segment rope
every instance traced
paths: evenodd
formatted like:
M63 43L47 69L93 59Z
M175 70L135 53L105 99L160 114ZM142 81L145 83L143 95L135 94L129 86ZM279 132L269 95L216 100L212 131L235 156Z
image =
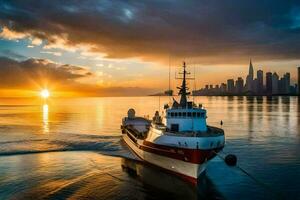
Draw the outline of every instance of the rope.
M99 168L96 163L93 159L89 159L93 165L94 167L95 168L100 171L104 174L106 174L120 181L121 182L127 181L129 180L125 180L111 174L105 171L103 171L104 169Z
M277 198L275 199L280 199L280 200L284 199L283 194L282 196L281 192L277 191L272 188L267 184L258 179L245 170L241 167L237 165L235 166L233 166L242 172L244 174L254 181L256 184L262 187L266 190L270 192L270 194L271 194L275 197ZM225 158L218 154L217 152L213 151L213 153L214 153L225 162Z

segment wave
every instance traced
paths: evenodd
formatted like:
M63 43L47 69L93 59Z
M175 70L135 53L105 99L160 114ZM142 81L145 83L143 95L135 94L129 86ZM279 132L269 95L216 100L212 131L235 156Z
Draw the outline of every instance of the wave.
M108 136L104 135L73 134L69 133L56 133L40 138L12 140L2 141L0 143L0 156L8 156L29 154L42 153L56 152L73 151L91 151L100 153L105 155L121 157L132 157L129 152L127 148L122 144L121 140L121 136L117 135Z

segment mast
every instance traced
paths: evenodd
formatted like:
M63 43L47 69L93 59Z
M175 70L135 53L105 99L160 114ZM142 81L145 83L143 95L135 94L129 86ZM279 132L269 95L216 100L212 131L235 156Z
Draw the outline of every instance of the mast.
M170 66L170 54L169 57L169 78L168 76L169 80L169 89L168 87L169 91L168 89L169 93L171 89L170 84L171 80L170 79L170 71L171 73ZM169 96L170 96L170 95L169 94Z
M187 91L188 89L186 83L186 75L189 74L186 70L186 65L184 61L183 63L183 73L179 73L179 74L183 74L183 78L180 78L178 79L182 79L182 83L181 87L176 87L180 90L179 91L178 95L181 95L180 102L181 107L186 107L187 105L187 95L191 94Z

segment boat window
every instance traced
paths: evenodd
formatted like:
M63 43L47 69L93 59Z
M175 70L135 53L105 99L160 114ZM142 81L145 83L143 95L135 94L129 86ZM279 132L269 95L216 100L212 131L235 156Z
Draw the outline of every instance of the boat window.
M194 111L192 114L193 117L196 117L196 113Z
M178 132L179 130L179 124L171 124L171 129L170 127L171 131L172 132Z
M170 113L168 111L167 115L170 117Z
M200 112L197 112L197 117L200 118Z
M180 112L179 111L178 116L181 117L182 113Z
M176 113L175 111L174 116L177 117L177 112Z
M181 113L183 114L183 117L186 117L186 112Z
M201 118L204 118L205 117L205 113L201 113Z
M188 112L187 115L189 117L191 117L191 112Z
M174 115L173 111L172 113L171 111L171 117L175 116Z

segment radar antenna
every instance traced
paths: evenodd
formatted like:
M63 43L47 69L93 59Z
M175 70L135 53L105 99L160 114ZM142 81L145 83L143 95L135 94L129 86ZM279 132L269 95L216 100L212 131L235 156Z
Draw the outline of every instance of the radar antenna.
M187 63L183 62L183 72L178 74L182 74L184 76L181 78L175 78L178 79L182 79L182 83L181 87L176 87L180 90L179 91L178 95L181 95L180 102L180 106L183 107L187 107L187 96L190 95L190 92L188 92L189 88L187 86L186 80L189 79L194 80L194 78L187 78L186 76L190 74L190 73L186 71L186 64Z

